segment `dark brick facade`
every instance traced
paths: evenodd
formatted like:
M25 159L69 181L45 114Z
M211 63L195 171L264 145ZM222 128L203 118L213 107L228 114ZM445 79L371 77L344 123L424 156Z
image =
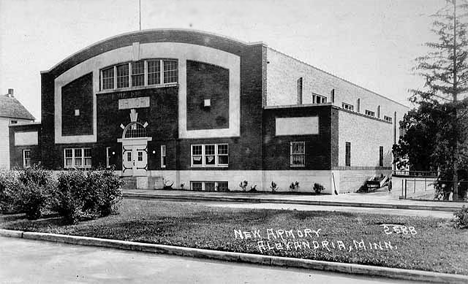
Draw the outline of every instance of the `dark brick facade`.
M229 70L218 66L195 61L187 60L187 130L212 129L216 129L229 128ZM204 106L204 100L209 99L211 106Z
M41 135L41 124L26 124L22 125L15 125L9 127L9 133L10 155L10 169L18 169L23 168L23 150L31 150L31 165L38 164L42 163L41 152L40 153L41 143L40 139ZM15 146L15 133L20 133L23 132L38 132L38 145L33 145Z
M93 135L93 74L89 73L73 81L62 88L62 136L87 135Z
M332 154L332 147L337 147L337 138L332 139L335 135L331 130L333 125L337 120L337 112L332 106L328 105L322 106L298 107L269 109L264 110L264 135L263 168L266 170L330 170L335 159L337 154ZM319 120L319 134L313 135L276 136L275 130L276 118L291 117L307 117L309 116L318 116ZM301 142L305 141L305 167L290 167L290 142Z

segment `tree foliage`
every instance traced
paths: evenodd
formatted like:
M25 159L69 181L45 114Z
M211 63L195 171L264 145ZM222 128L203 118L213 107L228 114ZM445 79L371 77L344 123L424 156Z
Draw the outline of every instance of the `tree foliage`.
M458 184L458 170L468 167L468 153L467 148L468 126L468 20L468 0L447 0L444 7L435 14L432 30L439 39L435 42L425 43L430 50L426 55L417 58L414 70L419 75L423 77L425 83L422 89L411 90L412 95L409 100L417 107L407 113L400 125L405 131L398 144L393 147L397 165L399 168L407 166L413 171L438 171L446 178L451 177L454 185Z

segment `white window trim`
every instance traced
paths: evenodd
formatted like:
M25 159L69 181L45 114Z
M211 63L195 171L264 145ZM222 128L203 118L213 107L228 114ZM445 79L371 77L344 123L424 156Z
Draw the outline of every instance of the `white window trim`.
M306 154L305 141L291 141L290 144L290 167L305 167L306 161ZM295 143L299 143L303 144L303 146L304 152L299 154L293 154L293 144L297 144ZM296 164L293 164L293 155L303 155L304 157L304 164L300 165Z
M342 103L342 108L347 110L350 111L354 111L354 105L343 102Z
M326 104L328 102L328 98L326 96L320 95L313 93L312 96L312 104ZM318 102L318 100L320 97L320 102Z
M228 164L220 164L219 159L220 154L219 153L219 146L222 145L226 145L228 148L227 154L221 154L221 156L228 156L228 161L229 159L229 145L226 143L222 143L218 144L192 144L191 147L191 167L228 167L229 165L229 161ZM214 152L215 160L215 164L206 164L206 156L207 158L206 151L206 146L215 146L215 154ZM202 152L201 156L202 160L202 164L198 165L193 163L193 156L194 158L193 150L194 146L201 146L202 148ZM195 156L199 156L201 155L197 155Z
M87 147L85 148L64 148L63 153L64 161L63 159L64 168L67 169L77 168L84 169L88 169L92 167L92 160L91 161L91 165L85 165L86 158L88 158L92 159L92 157L93 156L85 156L85 150L89 149L90 150L92 149ZM66 152L67 150L71 150L72 151L72 155L71 160L72 158L72 164L71 166L67 166L66 164L66 160L67 158L70 159L70 157L66 157ZM82 151L82 156L77 158L76 156L75 158L75 150L76 150L79 149ZM75 167L76 163L74 162L78 159L81 159L81 166L79 167Z
M31 150L29 149L25 149L22 151L23 161L23 168L26 168L31 167ZM26 157L25 153L28 152L29 152L29 166L26 166Z
M375 117L375 112L374 111L366 110L365 111L365 115L372 117Z

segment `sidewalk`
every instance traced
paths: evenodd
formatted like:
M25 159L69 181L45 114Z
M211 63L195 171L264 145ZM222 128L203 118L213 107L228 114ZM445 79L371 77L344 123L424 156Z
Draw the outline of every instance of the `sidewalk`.
M460 209L463 205L468 206L467 202L420 201L418 200L399 199L398 193L385 190L367 193L353 193L337 195L309 195L285 193L264 193L258 192L254 193L246 192L207 192L180 190L146 190L128 189L123 191L123 196L129 198L174 200L183 201L206 201L229 202L269 203L334 206L359 207L401 209L426 210L445 211L454 211Z

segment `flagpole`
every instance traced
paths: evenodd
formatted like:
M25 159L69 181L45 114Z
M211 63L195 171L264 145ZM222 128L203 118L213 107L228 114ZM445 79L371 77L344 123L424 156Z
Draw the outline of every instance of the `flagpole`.
M139 0L139 29L141 32L141 0Z

